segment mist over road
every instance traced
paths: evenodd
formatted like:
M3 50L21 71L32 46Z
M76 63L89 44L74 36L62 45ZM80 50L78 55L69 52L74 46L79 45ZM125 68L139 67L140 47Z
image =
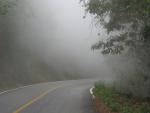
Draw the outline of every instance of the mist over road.
M95 113L94 108L91 96L88 89L92 87L94 81L92 80L75 80L73 81L67 81L53 82L37 84L35 85L23 88L0 95L0 113Z
M80 2L80 0L29 0L19 1L17 0L6 15L0 16L0 22L1 28L0 37L1 35L0 42L1 47L0 50L0 90L14 87L22 85L42 82L46 82L64 80L72 80L84 78L100 77L102 81L102 79L112 78L112 69L107 63L105 57L101 55L99 51L92 51L91 46L99 39L98 32L101 32L101 37L105 38L105 32L97 30L93 24L92 26L92 17L88 14L85 14L85 11ZM82 18L86 15L86 18Z

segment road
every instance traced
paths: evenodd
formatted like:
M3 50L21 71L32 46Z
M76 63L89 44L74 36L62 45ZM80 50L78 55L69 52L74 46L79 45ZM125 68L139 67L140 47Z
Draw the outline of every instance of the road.
M93 80L76 80L72 81L65 81L55 82L43 83L34 85L27 87L22 88L12 91L2 94L0 94L0 113L95 113L94 107L92 102L92 98L89 92L89 90L92 86L93 84Z

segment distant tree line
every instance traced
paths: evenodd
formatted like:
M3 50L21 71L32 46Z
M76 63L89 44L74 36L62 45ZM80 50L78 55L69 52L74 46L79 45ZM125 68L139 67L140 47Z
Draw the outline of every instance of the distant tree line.
M9 11L11 11L16 5L17 0L0 0L0 89L10 88L27 84L30 84L42 82L54 81L68 79L74 79L79 78L78 74L76 73L72 74L64 70L57 72L59 71L55 68L50 64L49 64L42 58L29 49L23 47L20 43L16 37L15 26L12 26L11 23L7 17L9 15Z

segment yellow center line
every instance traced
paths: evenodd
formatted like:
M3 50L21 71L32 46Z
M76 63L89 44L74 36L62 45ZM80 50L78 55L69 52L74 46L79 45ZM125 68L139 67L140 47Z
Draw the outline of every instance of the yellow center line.
M61 86L50 89L46 91L40 95L34 98L25 104L23 105L13 112L11 113L19 113L23 110L25 109L32 104L40 99L45 96L50 92L60 87Z

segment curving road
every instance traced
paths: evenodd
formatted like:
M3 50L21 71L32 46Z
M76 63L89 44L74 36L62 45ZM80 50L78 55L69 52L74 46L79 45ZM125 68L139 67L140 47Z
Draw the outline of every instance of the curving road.
M30 86L22 88L1 94L0 95L0 113L95 113L91 95L90 96L89 90L92 86L94 81L92 80L76 80L72 81L65 81L55 82L43 83Z

